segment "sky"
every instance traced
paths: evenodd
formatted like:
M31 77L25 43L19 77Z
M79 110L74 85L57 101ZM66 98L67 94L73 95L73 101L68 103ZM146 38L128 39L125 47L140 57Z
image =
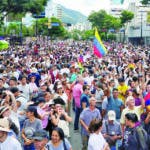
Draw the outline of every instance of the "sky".
M97 10L103 9L108 10L110 6L110 0L54 0L54 2L58 3L68 8L79 11L85 15L88 16L93 10L95 11L99 11Z

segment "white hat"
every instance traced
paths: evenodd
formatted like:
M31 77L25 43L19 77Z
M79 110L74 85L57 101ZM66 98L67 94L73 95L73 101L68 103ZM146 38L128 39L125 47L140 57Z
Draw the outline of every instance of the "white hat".
M109 111L108 112L108 120L116 120L116 115L115 111L111 110Z
M0 131L9 132L10 131L9 126L9 122L7 118L1 118L0 121Z
M62 88L62 85L60 84L58 84L57 89Z
M38 72L37 71L37 69L35 68L31 68L31 72L34 73Z

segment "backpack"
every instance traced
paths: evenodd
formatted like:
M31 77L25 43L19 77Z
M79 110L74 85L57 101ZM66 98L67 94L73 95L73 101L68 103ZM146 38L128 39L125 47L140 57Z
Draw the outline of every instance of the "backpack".
M140 147L138 148L141 150L149 150L150 142L150 138L145 130L140 126L139 126L135 128L133 132L134 132L133 135L134 135L136 140L137 140L137 144L138 142Z

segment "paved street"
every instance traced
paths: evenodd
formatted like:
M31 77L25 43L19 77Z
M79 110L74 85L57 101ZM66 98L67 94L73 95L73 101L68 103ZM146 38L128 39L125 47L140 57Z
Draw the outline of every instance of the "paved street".
M73 121L70 125L70 136L71 136L70 140L73 150L81 150L82 145L81 142L81 136L79 131L77 132L76 133L73 129L75 128L73 128L74 118L74 113L71 108L71 116L73 119Z

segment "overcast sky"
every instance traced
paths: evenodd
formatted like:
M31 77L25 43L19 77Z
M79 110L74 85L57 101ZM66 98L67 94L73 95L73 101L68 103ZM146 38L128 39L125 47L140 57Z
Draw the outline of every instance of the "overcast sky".
M103 9L108 10L108 9L110 6L110 0L54 0L54 2L61 4L66 7L71 9L79 11L85 15L87 16L91 13L90 12L94 10L95 11L99 11L97 10Z

